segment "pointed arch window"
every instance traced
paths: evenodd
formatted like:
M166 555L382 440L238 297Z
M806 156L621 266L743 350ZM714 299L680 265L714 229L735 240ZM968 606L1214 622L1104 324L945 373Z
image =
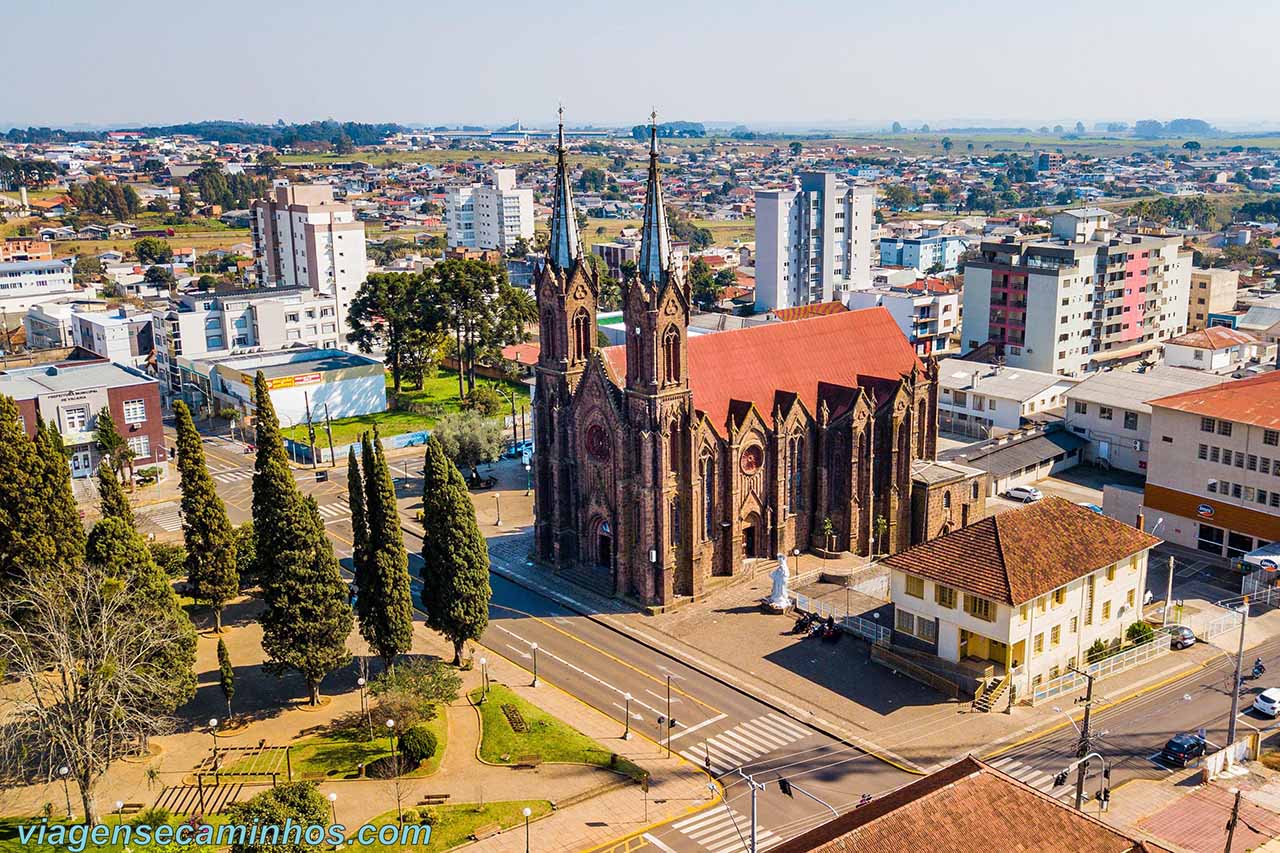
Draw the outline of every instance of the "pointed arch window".
M703 510L703 541L712 539L714 535L715 511L715 473L713 457L707 454L701 461L702 496Z
M591 325L590 316L585 308L580 308L575 314L572 322L573 352L575 361L585 361L591 349Z
M785 503L785 511L791 515L803 509L803 474L804 440L802 435L796 435L789 438L787 442L784 461L785 471L784 491Z
M680 343L680 334L675 327L671 325L663 335L662 344L664 375L664 384L674 384L681 382Z

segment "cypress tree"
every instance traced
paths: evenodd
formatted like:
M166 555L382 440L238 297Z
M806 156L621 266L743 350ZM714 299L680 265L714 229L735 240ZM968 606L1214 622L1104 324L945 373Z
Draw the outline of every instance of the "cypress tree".
M363 438L364 478L369 532L367 576L367 587L361 587L357 603L361 634L389 668L399 654L407 653L412 646L413 610L407 555L400 526L392 477L375 427L372 440L367 432Z
M446 455L443 447L433 434L427 441L424 469L423 523L424 531L422 557L424 562L422 598L428 625L454 643L454 665L460 664L462 648L466 641L479 638L487 626L490 595L488 549L476 521L475 511L461 473Z
M232 702L235 692L235 675L224 640L219 638L217 646L217 657L219 665L219 685L225 699L228 719L232 717Z
M262 616L263 636L262 644L268 659L265 669L278 675L288 670L298 671L306 682L311 705L318 705L320 681L332 670L346 664L351 657L344 643L354 624L346 588L314 498L292 501L301 511L291 549L280 552L271 569L272 581L263 588L267 606Z
M33 441L41 463L41 484L42 518L55 549L57 563L63 571L70 571L84 559L86 536L72 487L68 456L61 435L53 424L39 421Z
M126 494L113 468L104 461L98 468L97 475L101 516L105 518L112 517L122 519L131 529L136 527L135 519Z
M196 636L194 627L182 609L168 577L154 561L144 539L120 518L104 518L95 524L88 537L86 558L120 581L129 592L134 614L140 623L154 624L169 622L175 626L182 639L166 647L165 652L138 663L150 671L151 694L142 698L149 707L160 712L171 713L194 696L196 685L194 669L196 653Z
M58 567L57 548L50 536L41 504L42 463L36 448L23 427L17 406L13 399L0 394L0 593L8 597L13 585L29 577L45 576Z
M364 479L359 463L356 449L353 443L349 450L348 471L348 502L351 508L352 539L353 543L352 560L355 585L359 593L357 600L357 610L361 607L360 600L363 596L367 585L367 571L369 552L369 533L365 505Z
M183 401L176 401L174 405L176 424L184 541L187 553L185 563L194 598L211 607L214 613L215 630L221 634L221 615L224 604L238 593L239 587L234 532L207 468L202 444L189 409Z
M255 378L254 392L257 452L255 463L252 512L257 548L257 562L262 572L261 582L265 593L269 591L276 571L286 552L299 550L303 547L298 541L305 519L305 513L284 446L277 418L264 375L259 371Z
M126 462L131 461L133 455L127 443L116 427L113 417L108 406L104 405L96 415L94 424L96 444L100 452L116 470L117 474L121 473Z

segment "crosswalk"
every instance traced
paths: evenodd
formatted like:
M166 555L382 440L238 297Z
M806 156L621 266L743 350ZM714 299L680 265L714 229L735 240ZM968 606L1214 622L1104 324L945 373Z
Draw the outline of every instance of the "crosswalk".
M175 532L182 529L182 522L180 510L178 504L168 504L159 509L148 512L143 516L147 521L168 532Z
M216 481L224 484L251 479L254 475L253 470L235 469L212 474L213 478Z
M769 713L737 725L705 740L701 744L679 751L687 760L705 767L709 756L711 773L718 776L747 764L759 757L810 736L812 732L798 723L776 713Z
M729 806L721 803L692 817L675 822L673 827L701 848L712 853L736 853L750 849L750 819ZM757 824L757 850L766 850L782 842L781 837Z
M1042 771L1011 758L1006 757L990 762L992 767L1044 793L1056 796L1072 787L1071 783L1060 786L1053 785L1053 774Z
M344 520L351 517L351 509L349 503L345 500L339 500L335 502L318 506L318 510L323 519L326 524Z

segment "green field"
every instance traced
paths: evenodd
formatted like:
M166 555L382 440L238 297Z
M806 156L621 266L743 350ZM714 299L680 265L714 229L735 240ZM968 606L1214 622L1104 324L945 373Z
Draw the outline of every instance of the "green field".
M431 825L430 843L426 845L385 845L378 843L358 848L379 853L399 853L404 850L419 853L440 853L467 842L476 830L487 825L496 824L504 830L521 825L524 820L523 809L527 807L531 812L530 819L536 819L551 812L551 802L544 800L527 800L523 801L506 801L484 804L459 804L439 806L428 809L406 809L406 811L429 812L434 819ZM368 822L376 827L397 823L397 812L393 810L380 815Z
M692 219L693 224L707 229L713 233L713 245L721 247L729 247L741 242L751 242L755 240L754 219L747 219L739 221L723 221L703 219ZM586 227L582 232L582 240L586 247L614 240L625 227L640 227L640 220L588 218Z
M554 158L550 152L499 150L449 150L396 151L363 150L347 155L328 153L282 155L280 159L285 163L312 163L320 165L358 161L377 166L411 163L440 164L474 162L486 164L518 165L532 163L551 163ZM584 155L570 154L567 159L572 166L582 165L606 168L610 158L598 155Z

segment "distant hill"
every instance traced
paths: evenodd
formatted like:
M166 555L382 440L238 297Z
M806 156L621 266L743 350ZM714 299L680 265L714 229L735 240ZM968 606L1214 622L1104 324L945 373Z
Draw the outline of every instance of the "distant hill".
M326 120L300 124L278 123L271 125L229 121L207 121L161 126L117 128L121 130L135 130L151 136L189 135L204 141L239 144L262 144L280 147L321 143L342 147L348 145L376 145L392 134L403 131L404 127L395 123L372 124ZM7 141L18 143L70 142L105 139L108 131L70 131L61 129L32 127L25 129L13 128L3 136Z

